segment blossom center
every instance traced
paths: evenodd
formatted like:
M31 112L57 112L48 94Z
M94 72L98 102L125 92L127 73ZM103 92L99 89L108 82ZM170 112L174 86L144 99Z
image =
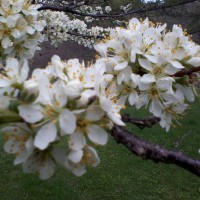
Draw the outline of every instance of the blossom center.
M161 75L163 71L164 70L160 67L155 67L153 70L153 74L156 75Z
M159 93L159 91L155 88L151 88L149 91L149 93L152 99L157 98Z

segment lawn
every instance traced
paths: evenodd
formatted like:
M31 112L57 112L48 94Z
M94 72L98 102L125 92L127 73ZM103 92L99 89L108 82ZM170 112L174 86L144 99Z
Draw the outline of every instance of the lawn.
M125 148L121 145L119 145L110 137L109 143L104 148L97 148L101 159L100 165L97 168L91 169L83 177L76 177L62 169L58 168L54 176L46 181L39 180L37 176L31 175L23 174L20 166L13 166L13 157L5 154L2 147L2 141L0 141L0 200L88 200L163 200L167 200L171 199L176 200L196 200L200 199L200 178L184 170L173 165L161 164L156 164L150 161L144 161L134 156ZM131 130L150 141L159 143L167 148L181 150L195 158L200 159L200 154L197 153L200 146L200 127L199 122L200 112L200 102L198 101L189 111L185 117L181 122L182 125L172 129L166 134L158 125L151 129L140 130L136 127L127 127ZM128 110L132 115L137 116L143 115L145 111L140 112L133 110ZM181 142L178 147L175 144L178 139L185 134L185 138Z

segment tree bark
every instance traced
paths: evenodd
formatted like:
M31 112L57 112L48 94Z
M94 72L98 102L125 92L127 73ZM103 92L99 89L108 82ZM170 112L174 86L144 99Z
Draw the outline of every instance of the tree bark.
M123 145L130 151L137 156L143 159L147 160L151 160L157 163L160 162L170 164L174 164L196 175L200 177L200 161L191 158L187 156L181 152L179 152L168 150L158 145L153 144L142 139L134 135L125 129L125 128L115 125L111 131L111 135L113 136L117 143L121 143Z

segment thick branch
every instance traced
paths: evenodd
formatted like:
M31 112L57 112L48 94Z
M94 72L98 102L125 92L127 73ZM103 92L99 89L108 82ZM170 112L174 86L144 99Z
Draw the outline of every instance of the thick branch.
M122 117L122 121L127 123L131 123L137 126L142 129L146 127L150 128L154 125L158 123L160 120L160 118L158 117L153 116L146 118L142 119L136 118L132 118L127 115L123 115Z
M181 77L185 75L191 75L192 73L199 72L200 70L200 65L199 67L195 67L188 69L184 69L178 72L171 76L176 77Z
M111 134L117 142L122 144L134 154L142 159L151 160L157 163L160 162L170 164L174 164L196 175L200 177L200 161L196 160L193 159L185 155L181 152L171 151L164 148L158 145L153 144L137 137L125 129L119 126L115 125L113 129L112 130Z

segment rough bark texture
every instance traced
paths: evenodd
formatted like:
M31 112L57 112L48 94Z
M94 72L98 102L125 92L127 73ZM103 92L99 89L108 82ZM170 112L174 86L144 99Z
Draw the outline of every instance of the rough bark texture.
M111 134L117 142L123 145L134 154L142 159L151 160L157 163L159 162L171 164L174 164L196 175L200 177L200 161L192 159L181 152L171 151L164 148L158 145L153 144L142 139L134 135L128 131L126 129L116 125L113 127Z

